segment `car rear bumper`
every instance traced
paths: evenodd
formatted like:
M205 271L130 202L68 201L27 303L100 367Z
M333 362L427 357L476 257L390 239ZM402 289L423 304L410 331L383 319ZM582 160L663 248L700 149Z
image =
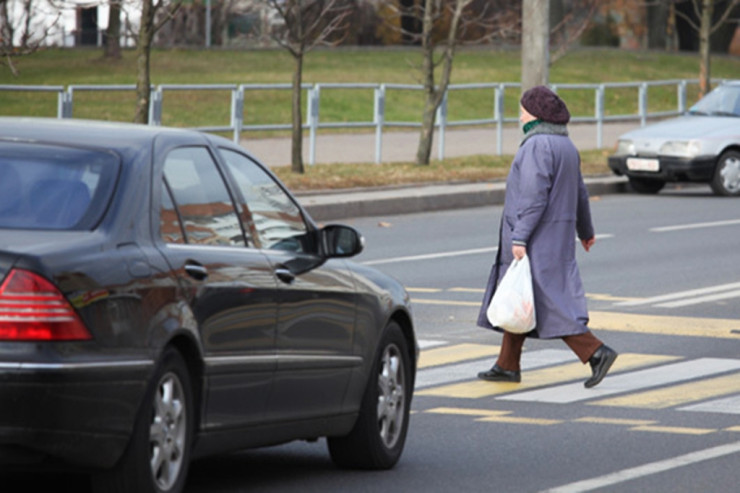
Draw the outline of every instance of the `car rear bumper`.
M153 362L144 360L132 360L113 363L0 363L0 465L15 466L46 464L55 465L60 463L85 467L110 467L116 463L127 445L138 409L153 367Z
M690 159L686 159L671 157L660 157L655 158L659 161L659 171L642 171L632 170L627 167L627 159L636 156L612 156L608 158L608 165L616 175L639 178L652 179L669 182L707 182L711 181L713 177L716 159L712 156Z

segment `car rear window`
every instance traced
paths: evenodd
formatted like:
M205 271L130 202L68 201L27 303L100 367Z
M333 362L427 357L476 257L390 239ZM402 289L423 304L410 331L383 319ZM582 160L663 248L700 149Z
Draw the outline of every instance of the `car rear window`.
M108 152L59 146L9 142L0 142L0 228L68 230L89 229L96 224L106 207L118 174L119 160L116 154Z

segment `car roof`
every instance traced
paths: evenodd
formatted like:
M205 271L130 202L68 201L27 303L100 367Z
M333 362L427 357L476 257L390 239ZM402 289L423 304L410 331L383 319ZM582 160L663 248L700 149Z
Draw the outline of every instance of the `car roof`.
M31 142L58 143L69 145L120 150L149 145L156 136L169 134L183 136L191 135L194 140L204 140L204 134L193 130L171 128L129 123L72 119L40 118L11 117L0 117L0 140L17 140Z

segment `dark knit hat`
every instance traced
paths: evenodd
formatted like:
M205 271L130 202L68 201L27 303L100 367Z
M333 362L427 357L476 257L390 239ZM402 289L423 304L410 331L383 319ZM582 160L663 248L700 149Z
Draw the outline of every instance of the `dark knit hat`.
M547 87L540 85L525 91L521 98L521 105L532 115L543 121L558 124L566 124L570 119L570 114L564 101L555 93Z

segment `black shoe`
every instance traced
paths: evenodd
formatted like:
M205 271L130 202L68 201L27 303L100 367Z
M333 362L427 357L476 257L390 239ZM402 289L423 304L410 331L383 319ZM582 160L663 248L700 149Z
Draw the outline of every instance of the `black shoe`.
M605 345L602 345L591 357L589 360L592 370L592 377L585 381L584 385L587 389L595 386L601 382L618 356L617 352Z
M520 371L515 371L505 370L501 368L495 363L494 366L488 371L478 373L478 378L488 381L501 382L508 382L519 383L521 380L521 376Z

